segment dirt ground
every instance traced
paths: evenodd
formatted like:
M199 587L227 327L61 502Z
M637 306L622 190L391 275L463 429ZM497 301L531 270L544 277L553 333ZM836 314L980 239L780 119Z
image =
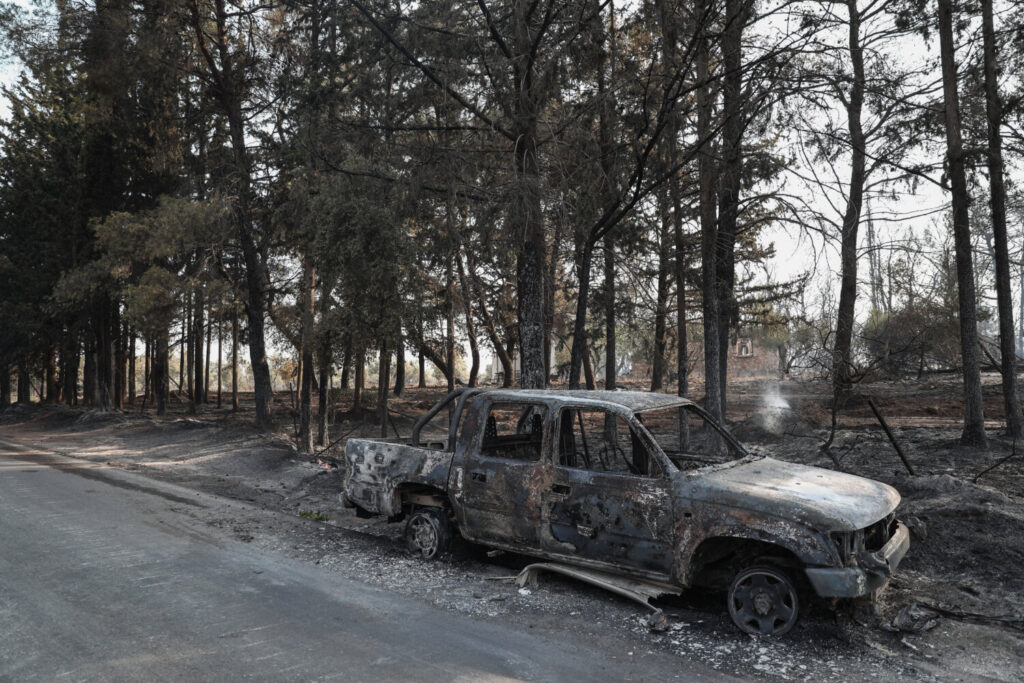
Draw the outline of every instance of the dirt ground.
M959 446L959 383L952 375L910 383L875 383L863 387L841 414L831 451L845 471L890 483L904 495L898 515L914 524L911 549L884 595L874 604L808 605L798 626L782 640L762 640L742 634L731 625L722 595L689 594L659 601L671 621L667 633L650 632L637 605L567 579L543 577L537 589L517 589L510 579L529 559L507 553L491 557L485 550L462 542L445 562L430 564L407 556L400 541L401 525L358 519L338 502L343 476L338 464L347 436L380 434L371 412L337 413L329 448L309 457L296 452L289 437L294 415L287 396L278 397L277 417L288 433L260 434L250 427L247 413L203 406L192 416L178 403L172 414L160 419L139 409L105 413L55 406L16 406L0 413L0 438L140 473L248 504L253 514L209 514L206 523L230 529L241 540L319 564L330 571L424 599L440 607L537 628L620 635L621 650L608 656L629 657L644 651L667 651L743 677L806 680L918 679L923 680L1024 680L1024 442L1016 446L999 436L998 421L990 422L988 451ZM786 460L833 468L833 459L821 451L831 423L826 387L789 380L738 383L730 387L729 421L734 433L754 451ZM414 420L444 393L443 389L412 390L393 402L390 434L409 435ZM917 473L910 476L867 406L866 397L874 398ZM1002 415L997 376L986 376L986 414L996 420Z

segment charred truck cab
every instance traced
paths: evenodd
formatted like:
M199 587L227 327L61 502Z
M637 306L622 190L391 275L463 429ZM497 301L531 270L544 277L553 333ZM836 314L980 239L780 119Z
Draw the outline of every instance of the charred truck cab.
M346 447L347 470L343 501L362 515L382 515L393 521L406 520L406 540L412 550L430 560L444 553L455 533L469 541L585 569L647 582L671 592L702 584L727 586L729 612L739 629L758 635L782 635L795 624L799 611L799 586L806 585L822 598L851 598L869 595L884 586L909 548L909 532L894 516L901 496L891 486L856 476L754 456L690 400L665 394L634 392L463 389L450 393L417 422L410 444L351 438ZM427 440L421 432L447 410L446 427Z

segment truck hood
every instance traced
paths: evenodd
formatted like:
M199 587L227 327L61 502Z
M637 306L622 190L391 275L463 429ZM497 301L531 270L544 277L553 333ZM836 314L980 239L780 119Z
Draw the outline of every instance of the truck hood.
M866 527L891 513L900 502L900 494L892 487L876 481L853 475L766 458L746 458L724 466L707 468L684 475L684 495L688 498L722 506L739 508L773 517L789 519L821 531L852 531Z

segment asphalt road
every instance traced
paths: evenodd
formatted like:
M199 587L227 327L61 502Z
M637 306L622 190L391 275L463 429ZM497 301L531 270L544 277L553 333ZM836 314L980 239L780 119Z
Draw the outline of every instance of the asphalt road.
M571 633L534 630L500 622L474 619L340 577L324 569L253 548L198 520L188 511L210 506L195 492L82 461L11 449L0 443L0 680L416 680L648 680L652 679L721 680L723 676L692 662L660 653L636 653L635 658L605 642L582 642Z

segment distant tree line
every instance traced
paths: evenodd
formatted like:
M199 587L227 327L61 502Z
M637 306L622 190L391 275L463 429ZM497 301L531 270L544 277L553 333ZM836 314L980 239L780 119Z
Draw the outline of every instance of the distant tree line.
M98 3L0 4L4 43L24 64L18 81L4 90L11 112L0 128L0 403L27 400L34 380L44 400L115 409L144 400L162 414L173 395L196 407L211 400L211 366L229 365L237 402L238 349L247 349L259 426L273 424L268 342L295 349L301 447L325 439L327 394L336 375L361 409L369 358L377 358L377 408L385 426L388 396L402 392L409 358L435 366L450 386L480 382L482 345L489 347L505 384L539 389L561 373L572 387L615 387L624 351L650 359L652 389L690 394L691 343L702 347L704 405L716 418L725 415L730 341L739 333L759 335L781 349L780 368L819 366L831 378L837 410L869 371L951 363L964 374L965 442L984 444L979 354L987 353L1002 372L1008 432L1024 434L1014 368L1014 279L1024 283L1019 224L1024 218L1012 181L1023 147L1020 77L1024 23L1013 2L723 0L615 2L611 0L294 0L286 2L113 0ZM925 252L899 237L898 215L871 217L870 200L904 196L923 184L939 187L951 196L949 259L934 259L926 274L903 272ZM765 230L782 226L823 241L839 253L838 287L808 310L808 276L780 281L765 269L775 250ZM952 319L955 355L932 353L895 333ZM977 337L993 292L998 342L990 349ZM899 47L913 39L935 53L906 60ZM868 321L857 325L858 296L871 291ZM466 373L456 376L461 345L470 349ZM567 349L560 368L555 346Z

